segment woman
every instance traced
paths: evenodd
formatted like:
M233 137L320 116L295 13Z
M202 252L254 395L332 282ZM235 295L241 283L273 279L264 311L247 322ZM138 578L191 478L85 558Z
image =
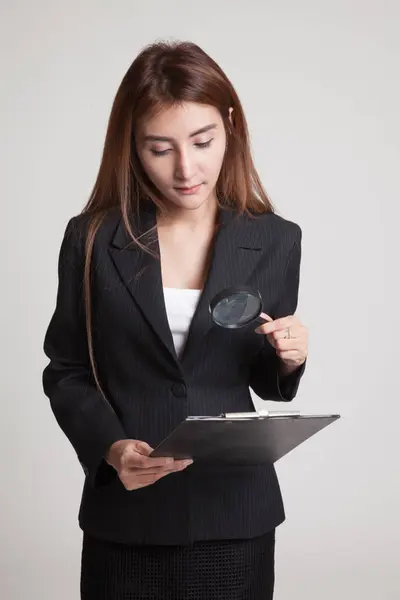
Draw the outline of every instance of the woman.
M82 213L69 221L60 251L57 305L46 334L44 349L50 361L43 374L44 389L58 423L74 447L86 475L79 516L83 533L81 595L84 600L218 598L264 600L273 596L275 529L285 518L279 486L273 465L241 466L209 466L178 460L150 458L152 449L188 415L205 415L254 410L249 388L264 400L292 401L304 371L307 352L307 330L295 316L299 281L301 232L299 226L276 215L258 177L251 158L247 128L241 104L229 80L216 63L197 46L190 43L158 43L143 49L126 73L112 107L100 170L91 196ZM270 321L255 331L253 326L234 331L213 326L208 311L209 302L222 288L243 284L259 289Z

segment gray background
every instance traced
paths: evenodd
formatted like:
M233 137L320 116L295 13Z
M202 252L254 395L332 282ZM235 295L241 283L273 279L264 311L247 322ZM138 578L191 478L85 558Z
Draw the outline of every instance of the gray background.
M399 31L400 8L398 2L381 0L318 0L175 2L118 0L2 1L1 6L1 226L1 507L0 597L7 599L73 600L79 598L79 570L81 534L76 520L84 474L71 447L57 426L41 388L41 372L47 362L40 348L54 306L58 252L67 219L81 210L96 177L111 103L124 73L141 47L159 37L195 40L222 65L236 87L248 117L256 163L266 187L282 215L298 222L303 228L303 259L299 316L310 329L310 361L297 398L291 407L307 412L341 412L342 419L277 463L288 519L277 535L277 600L395 600L400 597L399 568L399 365L398 224L400 136Z

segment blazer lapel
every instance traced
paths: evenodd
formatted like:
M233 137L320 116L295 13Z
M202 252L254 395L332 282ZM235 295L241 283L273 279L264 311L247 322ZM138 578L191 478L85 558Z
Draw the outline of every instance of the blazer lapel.
M161 270L158 260L142 250L134 244L126 231L123 219L121 218L109 249L110 254L123 282L145 318L155 333L175 360L178 360L174 346L165 308ZM156 225L156 214L152 209L141 209L140 224L136 218L130 222L136 237L148 231ZM160 252L157 235L155 231L151 236L145 236L140 238L141 243L148 246L158 256Z
M246 216L238 217L234 209L224 209L220 214L220 227L215 237L208 275L195 312L192 319L181 359L182 365L186 368L196 360L197 355L196 350L212 327L218 327L213 323L209 308L210 304L214 296L224 289L234 286L245 285L249 280L262 254L261 236L259 236L257 224L252 222Z
M132 243L121 218L109 249L111 256L123 282L144 316L183 374L196 358L198 348L203 338L214 325L209 310L209 305L215 294L228 287L239 285L245 285L251 276L262 253L263 245L259 228L254 221L245 216L239 218L234 209L224 209L219 212L219 226L215 238L207 278L189 328L182 356L177 357L165 307L160 262ZM154 209L145 209L140 224L136 224L134 235L144 233L156 225L156 215ZM159 255L160 251L156 229L149 245L152 251ZM150 240L142 238L142 243L147 244Z

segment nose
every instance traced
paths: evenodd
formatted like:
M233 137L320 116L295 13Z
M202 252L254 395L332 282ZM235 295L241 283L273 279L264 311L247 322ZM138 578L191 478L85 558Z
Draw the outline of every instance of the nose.
M180 181L192 181L195 170L195 166L193 158L190 154L188 150L183 150L177 154L175 166L175 177Z

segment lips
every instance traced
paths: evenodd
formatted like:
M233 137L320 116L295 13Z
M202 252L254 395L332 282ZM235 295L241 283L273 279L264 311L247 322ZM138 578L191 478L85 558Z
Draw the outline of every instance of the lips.
M187 192L193 192L200 188L201 184L197 184L197 185L189 187L175 187L178 191Z

